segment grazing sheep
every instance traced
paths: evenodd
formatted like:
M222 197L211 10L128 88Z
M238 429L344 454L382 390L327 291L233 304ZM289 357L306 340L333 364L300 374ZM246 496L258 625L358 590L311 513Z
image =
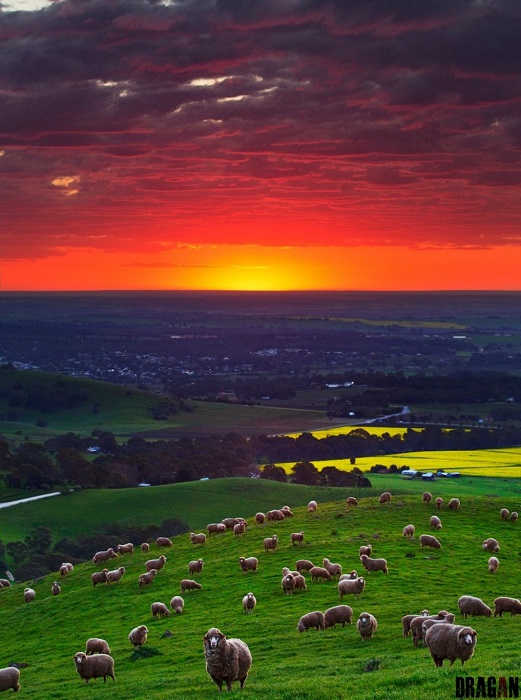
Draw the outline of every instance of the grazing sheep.
M505 508L502 508L500 512L500 516L502 520L506 520L509 518L510 514L509 510Z
M226 526L222 523L211 523L207 525L207 530L208 534L211 538L212 535L218 534L222 534L226 532Z
M117 546L117 550L119 554L132 553L133 555L134 551L134 546L131 542L126 544L120 545Z
M294 577L291 573L287 573L282 579L281 583L283 592L287 595L291 595L293 593L295 586L295 581Z
M421 636L418 637L417 641L424 641L427 630L433 625L442 623L450 624L454 624L455 619L455 615L451 613L448 613L443 620L431 619L424 619L421 624Z
M190 537L191 543L195 545L199 544L203 544L203 546L206 542L206 534L204 533L195 533L191 532Z
M278 541L278 537L279 536L275 535L274 536L267 538L264 539L264 551L267 552L271 550L275 550L277 546Z
M432 494L429 492L424 492L422 495L422 502L429 504L432 499Z
M315 566L310 570L311 580L313 581L317 581L320 579L325 579L331 582L332 577L328 570L323 567Z
M63 563L62 563L59 570L61 578L66 576L74 570L74 566L71 564L73 563L65 562Z
M423 639L423 628L422 626L425 621L429 622L434 621L438 622L445 621L452 623L454 622L454 615L450 614L446 611L440 611L437 615L425 616L418 616L413 619L410 624L410 629L412 636L413 645L416 647Z
M425 639L425 644L429 649L436 667L442 667L444 659L449 659L451 667L456 659L461 659L462 664L472 658L476 644L477 638L477 634L475 630L466 626L447 624L434 625L426 632Z
M383 571L384 575L388 573L388 568L386 559L381 558L377 558L373 559L366 555L361 555L360 560L365 569L369 572L374 571Z
M461 614L462 614L465 619L469 614L473 616L481 616L490 617L492 613L491 609L479 598L468 595L464 595L459 598L457 602Z
M102 583L106 582L106 578L108 571L106 568L101 571L97 572L94 572L91 576L92 583L94 588L98 583Z
M442 525L441 521L439 517L435 515L432 515L430 519L430 525L433 529L438 530L442 529Z
M152 559L145 562L145 566L147 573L153 569L157 571L161 570L165 565L167 558L162 554L158 559Z
M391 499L391 493L389 492L385 492L381 494L379 498L379 503L382 504L388 503Z
M285 520L285 515L283 511L279 509L276 509L268 511L267 516L268 521L280 521Z
M240 557L239 560L240 567L243 572L246 573L249 571L256 573L258 569L258 559L255 557L247 557L249 558Z
M188 573L201 573L203 569L203 559L199 558L201 559L190 561L188 565Z
M325 623L324 614L320 611L313 611L302 616L299 621L297 627L297 631L301 632L306 631L306 632L311 628L325 630Z
M491 573L495 573L499 567L500 563L498 558L494 556L493 556L488 559L488 572Z
M112 547L108 549L100 551L95 554L92 559L93 562L96 563L107 561L112 558L114 558L118 556Z
M84 652L77 652L74 657L75 665L80 678L84 679L86 684L90 679L103 677L105 683L107 676L111 677L115 682L114 667L114 661L111 655L102 653L91 656L87 656Z
M141 625L132 629L128 636L130 642L134 647L135 650L146 643L149 630L145 625Z
M359 556L365 555L370 557L372 553L372 545L368 544L370 545L364 545L360 546L359 551Z
M246 529L246 523L244 522L240 522L236 524L235 524L233 528L234 536L238 537L244 533Z
M425 618L425 617L429 616L428 610L424 609L418 614L408 614L402 617L403 637L407 637L410 631L410 625L412 620L416 617L420 616Z
M517 511L513 511L510 516L510 520L513 521L517 521L519 516Z
M154 618L158 617L160 618L165 617L170 615L170 612L165 604L161 602L153 602L151 605L151 611Z
M351 496L346 499L346 502L348 506L357 506L358 504L358 500L354 497Z
M304 560L297 560L296 563L296 570L300 573L302 573L302 571L310 571L314 566L314 564L309 560Z
M307 508L308 512L314 512L317 510L318 506L317 501L313 500L311 500L308 504Z
M304 533L302 530L301 532L297 532L291 533L290 540L291 540L291 544L294 545L298 543L302 545L304 540Z
M255 521L257 525L260 525L265 523L266 518L265 514L261 512L257 512L255 515Z
M59 595L61 592L61 588L57 581L54 581L51 587L51 594L54 596Z
M483 539L482 548L483 550L492 552L497 553L501 550L500 549L498 541L494 538L488 538L484 540Z
M202 585L194 580L188 579L183 579L180 583L181 591L184 592L194 590L198 590L202 589Z
M323 558L323 565L332 577L338 576L339 578L342 574L342 566L337 563L333 563L327 558Z
M371 614L366 612L362 612L359 616L356 625L357 629L361 636L364 641L372 638L373 634L377 630L378 624L376 618Z
M13 666L11 666L4 668L0 669L0 691L8 690L12 688L14 692L18 692L21 686L19 682L20 674L19 669Z
M281 509L285 517L285 518L294 516L294 514L289 507L290 506L283 506Z
M341 600L345 594L353 594L358 598L365 588L365 579L362 577L355 579L346 579L339 581L338 586L339 596Z
M436 509L441 510L443 505L444 500L440 497L438 497L437 499L436 497L435 503Z
M425 547L430 547L436 549L441 549L441 544L436 537L426 534L422 534L419 539L422 550L424 546Z
M180 596L175 596L170 600L170 605L176 614L182 614L184 609L184 599Z
M216 628L211 628L203 638L206 666L206 670L221 692L224 681L228 691L232 690L232 682L239 681L241 690L247 678L252 664L252 656L246 643L236 638L227 639L225 635Z
M11 584L9 580L7 579L0 579L0 588L7 588L11 587Z
M150 550L150 546L149 543L145 542L141 544L141 548L142 552L147 552Z
M334 606L326 610L324 614L324 619L325 629L337 626L335 624L341 624L343 628L347 624L351 624L353 611L351 607L347 605L337 605L339 606Z
M457 498L451 498L448 504L448 508L451 510L458 510L460 507L460 500Z
M292 572L294 577L295 583L295 590L307 590L307 587L305 579L303 575L298 573Z
M156 544L158 548L165 547L169 547L173 546L173 544L170 538L166 537L158 537L156 540Z
M226 529L233 530L236 524L245 523L244 519L242 518L226 518L221 521L221 523L225 525Z
M408 538L412 538L414 535L415 530L415 526L413 524L409 524L404 527L402 533L403 536Z
M249 592L243 597L242 602L243 607L246 614L252 614L257 602L255 597L253 593Z
M108 571L106 575L106 583L107 585L111 583L120 581L126 571L125 567L122 566L115 570Z
M86 643L85 653L86 655L99 654L106 654L110 655L111 653L108 643L104 639L98 638L89 638Z
M26 603L28 603L34 600L35 596L35 592L32 588L26 587L24 590L24 599Z
M138 579L139 587L142 588L153 583L154 578L157 573L157 569L151 569L149 572L141 574Z
M494 607L494 617L498 616L502 617L503 612L511 612L511 617L517 614L521 614L521 600L509 597L499 597L494 600L495 609Z

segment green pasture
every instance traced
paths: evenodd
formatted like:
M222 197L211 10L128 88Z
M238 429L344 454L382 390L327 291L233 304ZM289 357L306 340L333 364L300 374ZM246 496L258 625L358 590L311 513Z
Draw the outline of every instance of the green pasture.
M273 483L272 501L268 504L268 492L247 511L238 497L244 482L238 479L235 491L223 487L222 495L196 499L200 520L210 522L219 514L248 516L250 528L238 539L231 532L210 538L205 546L193 547L187 534L176 537L172 548L166 551L167 562L150 587L140 590L137 583L146 559L161 553L153 543L149 555L138 551L108 562L112 569L123 564L127 571L119 584L91 586L90 574L102 567L86 562L61 581L62 593L53 598L49 591L57 573L29 583L36 591L35 602L23 603L24 582L0 591L0 617L4 632L0 664L21 663L21 696L35 700L65 700L96 697L196 700L217 696L217 689L205 671L202 636L214 625L227 635L242 638L250 647L254 664L241 697L257 700L325 700L349 698L360 700L417 700L430 697L455 698L455 676L520 676L521 666L520 617L476 618L467 621L479 634L474 658L465 664L435 668L427 649L413 647L411 639L402 637L401 616L426 608L434 613L443 608L457 613L457 598L463 594L476 595L492 606L498 594L518 597L521 571L520 524L500 521L499 507L519 507L519 498L492 499L462 495L460 511L439 511L443 525L440 550L420 550L418 536L427 531L434 506L423 504L419 495L393 496L389 505L381 506L376 495L361 498L359 506L347 510L344 497L327 503L318 489L282 491ZM359 600L349 596L340 601L336 582L309 582L307 590L287 597L281 591L282 566L294 567L297 558L308 558L319 564L325 555L348 571L354 568L363 572L357 555L360 544L372 543L375 556L387 558L390 574L366 574L366 589ZM323 610L340 603L351 605L355 621L362 611L372 612L379 622L374 639L363 642L353 626L299 634L295 629L301 615L313 610ZM108 640L115 662L116 681L96 679L85 686L75 671L73 657L92 635ZM166 602L180 593L180 580L188 577L187 562L201 557L204 561L203 573L194 577L202 584L202 590L184 594L185 608L183 615L154 620L149 609L152 601ZM258 509L289 504L296 515L280 523L256 526L251 518ZM482 540L492 535L500 541L500 569L493 575L487 572L488 554L481 549ZM127 638L130 629L143 623L149 627L149 638L140 655L133 652ZM257 556L260 562L258 574L242 574L237 561L240 556ZM162 506L161 519L177 515L169 498L161 498L161 490L149 491ZM258 599L253 615L244 615L241 598L251 590ZM314 492L319 508L313 515L296 502ZM280 547L273 553L263 552L263 538L277 533ZM302 547L291 547L290 532L303 531L306 536ZM404 525L415 523L416 535L410 542L401 535ZM141 501L138 515L146 522L151 501ZM62 506L67 498L56 497Z

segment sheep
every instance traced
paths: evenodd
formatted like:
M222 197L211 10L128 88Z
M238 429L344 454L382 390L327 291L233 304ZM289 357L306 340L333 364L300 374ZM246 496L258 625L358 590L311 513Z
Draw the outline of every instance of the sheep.
M141 545L141 551L143 552L147 552L150 550L150 546L149 543L145 542L144 541Z
M24 590L24 600L27 604L28 603L34 600L36 594L35 593L34 589L27 587Z
M346 499L347 506L357 506L358 504L358 500L354 497L351 496Z
M307 632L310 628L314 628L317 630L325 630L325 623L324 614L320 611L313 611L302 616L299 620L297 627L297 631L301 632L305 631Z
M498 616L502 617L503 612L511 612L511 617L517 614L521 614L521 600L508 597L499 597L494 600L495 609L494 607L494 617Z
M412 620L416 617L425 617L429 616L429 611L425 609L418 614L410 614L404 615L401 619L403 631L403 637L407 637L410 631L410 625Z
M106 578L108 571L107 567L101 571L97 572L94 572L91 576L92 583L94 588L98 583L102 583L106 582Z
M500 549L498 541L494 538L488 538L484 540L483 539L482 548L483 550L492 552L497 553L501 550Z
M308 504L307 508L308 512L314 512L317 510L318 506L317 501L313 500L311 500Z
M167 559L164 555L162 555L156 559L152 559L145 562L145 566L147 573L153 569L157 571L161 570L165 566Z
M264 551L267 552L271 550L275 550L277 546L278 541L278 537L279 536L275 535L274 536L267 538L265 538L263 543L264 545Z
M325 579L331 582L332 577L328 570L323 567L315 566L310 570L311 580L313 581L317 581L320 579Z
M126 571L125 567L122 566L115 570L108 571L106 575L106 580L105 582L107 586L111 583L120 581Z
M356 627L361 636L364 641L372 638L373 634L377 630L378 624L376 618L371 614L366 612L362 612L357 620Z
M160 618L165 617L170 615L170 612L165 604L161 602L153 602L151 605L151 611L153 618L159 617Z
M74 566L71 564L73 563L65 562L63 563L62 563L59 570L61 578L66 576L74 570Z
M114 558L118 556L112 547L108 549L100 551L95 554L92 559L93 562L96 563L107 561L112 558Z
M138 579L140 589L148 585L152 584L154 578L157 573L157 569L151 569L149 572L141 574Z
M84 679L87 685L90 679L103 677L104 683L109 675L115 682L114 667L114 661L111 655L105 654L97 654L92 656L88 656L83 652L77 652L74 657L76 668L80 678Z
M359 551L359 556L365 555L370 557L372 553L372 545L368 544L370 545L364 545L360 546Z
M134 552L134 545L131 543L126 543L128 544L118 545L116 549L119 554L131 553L132 555Z
M463 595L458 599L457 603L461 614L462 614L465 619L469 614L473 616L481 616L490 617L492 613L491 609L479 598L468 595Z
M365 555L361 555L360 560L365 569L369 572L374 571L381 571L387 575L388 571L387 561L382 558L377 558L373 559Z
M156 544L158 548L165 547L169 547L173 546L173 544L170 538L166 537L162 536L164 537L158 537L156 540Z
M432 499L432 494L429 492L424 492L422 495L422 502L429 504Z
M99 654L105 654L110 655L111 653L110 648L106 640L99 638L89 638L86 643L85 652L86 655Z
M353 580L358 578L358 573L355 569L350 572L345 574L343 574L339 577L339 581L342 580Z
M435 501L435 505L436 509L441 510L443 505L444 500L440 497L437 497Z
M437 538L431 535L426 534L422 534L419 539L421 548L426 547L430 547L436 549L441 549L441 544Z
M290 506L283 506L281 509L285 517L285 518L294 516L294 514L289 507Z
M309 560L304 560L297 560L296 563L296 570L300 573L302 573L302 571L310 571L314 566L314 564Z
M352 621L352 616L353 612L351 607L347 605L338 605L327 609L324 613L324 619L325 629L335 627L337 623L345 627L346 623L350 625Z
M201 559L190 561L188 565L188 573L201 573L203 569L203 559L199 558Z
M175 596L170 600L170 605L176 614L182 614L184 609L184 599L180 596Z
M210 537L215 534L222 534L226 532L226 526L222 523L211 523L207 525L208 536L210 536Z
M441 521L439 517L435 515L432 515L430 519L430 525L433 529L438 530L442 529L442 525Z
M445 621L452 623L454 622L454 615L450 614L446 611L440 611L439 615L426 616L418 616L413 619L410 624L410 629L412 636L413 645L416 646L423 640L423 628L422 626L425 621L429 622L434 621L438 622Z
M14 666L10 666L5 668L0 669L0 691L8 690L12 688L14 692L18 692L21 686L19 682L20 674L19 669Z
M295 590L307 590L307 587L306 582L304 576L300 574L297 571L296 576L294 572L293 573L293 574L295 582Z
M0 579L0 588L7 588L11 587L11 584L9 580L7 579Z
M337 563L333 563L327 558L323 558L323 567L329 572L332 577L336 576L340 577L342 574L342 566Z
M285 520L285 515L283 511L279 509L274 509L276 510L272 510L268 511L267 516L268 521L280 521Z
M233 528L234 536L238 537L244 533L246 529L246 523L244 522L240 522L236 524L235 524Z
M180 583L180 588L183 593L187 591L196 590L202 589L202 585L194 580L190 579L183 579Z
M60 594L61 592L61 588L57 581L54 581L51 587L51 595L55 596Z
M414 535L415 530L415 526L413 524L409 524L404 527L402 533L403 536L408 538L412 538Z
M295 586L295 581L294 577L291 573L287 573L282 579L281 583L283 592L287 595L291 595L293 593Z
M501 519L505 521L509 518L510 514L509 510L506 508L502 508L500 512L500 515Z
M134 649L138 649L138 648L146 643L149 630L145 625L141 625L132 629L128 636L129 641L134 647Z
M455 615L451 613L448 613L443 620L429 619L423 620L421 624L421 635L419 635L417 641L424 641L427 630L433 625L442 623L449 624L454 624L455 619Z
M249 592L243 597L242 602L243 607L246 614L252 614L257 602L255 597L253 593Z
M255 515L255 521L257 525L260 525L265 523L266 518L265 514L261 512L257 512Z
M301 532L297 532L291 533L290 540L291 540L291 544L294 545L298 543L302 545L304 540L304 533L302 530Z
M436 667L442 667L444 659L449 659L451 667L457 658L461 659L462 664L472 658L476 644L477 638L477 634L475 630L470 627L450 624L433 625L426 633L425 638L425 645L428 647Z
M243 572L246 573L249 571L256 573L258 569L258 559L255 557L247 557L249 558L240 557L239 560L240 567Z
M338 586L338 590L340 599L342 599L344 595L349 594L353 594L358 598L365 588L365 579L362 577L355 579L346 579L339 581Z
M190 535L190 539L191 543L195 545L200 544L206 544L206 534L204 533L195 533L191 532Z
M221 521L222 524L224 524L227 530L233 530L236 524L245 523L244 519L242 518L237 518L231 517L233 518L226 518Z
M389 492L385 492L381 494L379 498L379 503L382 504L388 503L391 499L391 493Z
M495 573L499 567L500 565L499 559L493 556L488 559L488 572L491 573Z
M519 516L517 511L513 511L510 516L510 520L514 522L517 521Z
M448 504L448 508L451 510L458 510L460 507L460 500L457 498L451 498Z
M221 692L223 683L226 683L227 690L231 692L233 681L239 681L241 690L243 688L252 664L252 656L246 643L236 637L228 639L218 628L210 628L203 638L206 670Z

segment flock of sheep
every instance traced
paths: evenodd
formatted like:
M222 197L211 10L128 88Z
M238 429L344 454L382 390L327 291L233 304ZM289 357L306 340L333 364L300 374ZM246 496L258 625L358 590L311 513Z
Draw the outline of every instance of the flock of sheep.
M462 664L473 656L477 638L477 632L469 626L455 624L455 614L442 610L433 616L425 610L402 616L403 636L411 634L414 646L421 644L428 648L436 666L441 666L446 658L452 663L459 658ZM247 645L241 639L229 638L213 626L202 639L207 672L221 691L224 683L229 691L236 680L243 687L251 667L252 657ZM294 569L286 566L282 568L281 590L283 595L308 591L308 583L336 581L339 600L351 594L357 601L366 588L366 579L355 570L343 574L342 565L322 556L321 564L302 558L296 560ZM103 639L92 637L87 640L84 651L77 652L73 657L77 674L87 683L93 678L114 679L114 662L108 643ZM324 611L314 610L300 616L296 631L320 630L353 624L353 608L341 602ZM244 518L225 518L222 522L209 524L205 532L189 534L193 547L204 547L208 539L231 530L236 538L241 536L249 526ZM463 594L458 601L458 613L463 617L492 616L492 609L479 598ZM359 546L359 562L368 575L376 573L389 574L387 559L373 557L372 544ZM145 571L138 576L137 585L141 589L152 585L156 576L167 564L166 554L145 561ZM181 595L174 595L168 605L160 601L151 602L150 611L153 618L169 617L170 609L177 615L183 614L185 602ZM126 573L124 565L111 570L104 568L91 573L92 586L118 584ZM371 640L378 629L378 621L372 613L363 610L357 618L356 629L363 641ZM129 543L94 553L93 564L104 564L114 558L134 553L134 544ZM258 514L253 519L257 526L284 521L293 516L289 506ZM521 601L501 595L494 600L494 617L510 612L511 616L521 613ZM0 691L12 688L16 692L20 687L20 671L11 666L0 670ZM146 625L140 624L129 632L128 639L135 651L146 643L149 631ZM241 557L237 563L244 574L257 574L260 562L257 556ZM253 615L258 602L252 590L241 598L245 614ZM440 549L442 545L435 535L424 533L418 539L420 546ZM288 540L292 551L297 551L305 543L305 532L292 532ZM275 534L263 539L263 549L268 555L279 548L279 536ZM200 557L188 562L188 575L197 576L203 572L204 560ZM191 578L180 580L181 593L202 589L202 584ZM482 542L483 550L496 554L501 550L496 538L489 537ZM58 571L63 580L74 571L73 565L65 561ZM158 549L173 547L173 541L166 537L158 537L155 543ZM23 595L25 603L32 603L36 596L35 589L26 586ZM443 526L439 516L433 515L428 523L433 530L440 531ZM516 521L519 515L502 508L500 515L502 520ZM488 560L488 572L495 573L499 566L499 559L492 555ZM401 534L409 540L414 537L415 525L406 524ZM60 595L62 587L54 580L50 592L52 596ZM389 503L392 497L388 491L378 498L381 505ZM458 510L461 506L459 499L450 499L448 509ZM317 501L310 501L307 509L312 515L318 508ZM349 508L359 505L357 499L351 497L346 500ZM428 505L433 496L425 491L421 500ZM435 500L436 510L442 510L443 499ZM151 544L143 543L140 550L148 553ZM9 581L0 579L0 587L10 587Z

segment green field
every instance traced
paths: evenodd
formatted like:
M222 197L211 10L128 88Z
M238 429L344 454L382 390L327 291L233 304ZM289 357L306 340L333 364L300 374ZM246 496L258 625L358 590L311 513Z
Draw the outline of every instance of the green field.
M327 504L325 493L270 483L259 485L265 490L256 501L257 480L250 490L243 479L193 484L190 496L185 490L179 502L191 499L200 525L224 514L250 517L261 507L291 505L296 517L264 527L252 525L240 539L230 532L210 539L204 547L193 547L187 534L175 538L165 566L149 589L139 590L137 578L144 570L144 560L159 553L154 544L149 554L124 555L111 563L127 567L120 584L92 587L89 574L101 567L86 562L61 582L62 594L54 598L49 593L55 574L31 583L37 599L28 605L23 602L23 583L0 591L0 618L4 629L1 666L14 662L28 665L21 670L22 695L33 700L66 700L110 695L112 700L136 698L195 700L217 695L217 689L204 670L202 637L212 625L247 642L253 655L253 666L243 694L255 700L326 700L355 697L360 700L416 700L429 697L454 698L456 676L520 676L521 667L520 617L468 619L479 635L475 655L465 666L435 668L427 649L413 647L411 639L402 637L400 617L426 608L434 612L443 608L457 613L456 599L464 593L478 596L491 606L496 595L518 596L521 571L519 523L503 522L499 516L499 507L519 508L520 498L494 498L463 496L457 489L464 481L452 483L463 504L458 512L442 510L441 551L420 550L417 535L429 531L429 518L435 509L422 503L419 495L394 495L389 505L380 506L375 494L361 499L358 507L347 510L344 498ZM339 604L336 582L308 583L308 590L288 597L281 594L281 567L294 567L296 558L308 558L319 564L324 556L342 564L344 571L359 569L358 550L361 543L373 543L375 556L387 558L390 574L366 574L367 586L360 600L344 598L341 602L352 606L355 620L362 611L374 613L380 626L373 640L363 642L353 626L299 634L295 629L301 614ZM95 680L85 686L76 673L72 657L91 635L107 639L115 660L116 682ZM153 600L167 603L180 592L179 581L187 576L188 561L203 557L202 590L185 594L185 614L153 621L149 608ZM142 500L154 495L159 519L179 515L172 492L188 485L136 490ZM500 567L495 575L487 573L487 554L481 550L482 539L495 535L501 544ZM144 653L136 659L127 638L130 629L144 623L150 631ZM259 573L243 575L238 566L238 556L258 556ZM240 600L250 590L259 601L253 615L244 615ZM281 544L275 553L264 553L262 539L277 532ZM320 506L314 515L298 505L313 492ZM83 493L70 497L85 524L91 514L81 507ZM147 522L150 501L140 500L135 517ZM411 542L402 537L402 528L409 523L416 524L416 536ZM304 546L291 547L290 532L304 531ZM248 512L240 493L251 498ZM68 498L58 496L55 500L62 506Z

